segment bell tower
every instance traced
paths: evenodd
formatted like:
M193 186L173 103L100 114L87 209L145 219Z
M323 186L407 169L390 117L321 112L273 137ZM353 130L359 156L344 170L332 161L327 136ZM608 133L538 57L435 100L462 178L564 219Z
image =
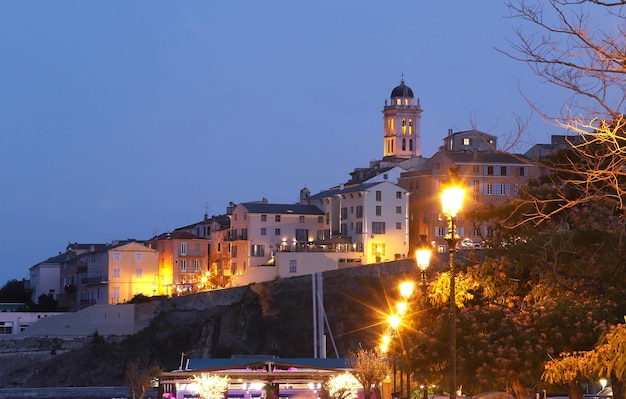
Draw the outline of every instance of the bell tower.
M400 84L391 91L390 102L386 99L383 111L384 125L384 157L409 158L420 156L420 121L422 111L419 98L415 100L412 89L405 85L403 75Z

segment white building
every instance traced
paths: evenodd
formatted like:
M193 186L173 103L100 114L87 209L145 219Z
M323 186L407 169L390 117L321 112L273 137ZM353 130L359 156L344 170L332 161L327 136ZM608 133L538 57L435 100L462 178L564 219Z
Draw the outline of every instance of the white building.
M230 246L230 272L232 285L245 285L253 282L266 281L278 277L276 265L275 252L280 251L306 251L309 246L324 233L324 214L317 206L298 204L271 204L264 200L260 202L242 203L235 206L231 215L230 234L225 245Z
M31 298L34 303L38 303L38 300L41 295L51 295L54 300L56 300L58 294L62 292L60 282L60 264L70 256L65 252L54 257L52 257L29 268L29 277L30 281L29 286L31 290Z
M408 191L388 181L381 181L345 187L338 187L310 196L302 196L302 202L320 207L325 215L325 229L322 239L340 241L357 251L362 253L362 263L366 264L397 259L407 256L410 246L408 232Z

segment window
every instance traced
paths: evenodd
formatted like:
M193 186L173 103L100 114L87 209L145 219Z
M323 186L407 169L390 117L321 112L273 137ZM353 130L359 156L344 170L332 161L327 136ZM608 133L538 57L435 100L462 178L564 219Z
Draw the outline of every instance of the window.
M5 322L0 322L0 335L6 335L13 334L13 322L7 321L3 321Z
M508 174L508 168L505 166L501 166L500 169L500 175L503 176L507 176Z
M400 206L396 206L396 214L402 214L402 207Z
M300 242L304 242L308 241L309 232L308 229L296 229L295 233L296 235L296 241Z
M493 195L493 184L485 184L485 194L488 195Z
M141 278L142 276L142 270L143 269L140 268L136 269L136 276L137 278Z
M376 206L375 210L376 214L376 216L381 216L382 214L382 207L380 206Z
M523 177L526 176L527 176L527 168L525 167L519 167L519 176Z
M267 233L266 228L261 228L261 230L260 234L263 236L267 235Z
M261 222L266 222L267 218L267 215L266 214L262 214L261 217Z
M118 268L114 268L113 271L113 277L120 277L120 269Z
M363 218L363 206L360 205L356 207L356 218Z
M182 260L178 260L179 266L179 270L182 272L186 272L187 270L187 260L185 259L180 259Z
M113 287L113 294L112 296L114 300L118 301L120 297L120 287Z
M402 199L402 193L401 191L397 191L396 194L396 199Z
M276 215L275 218L275 222L277 222L277 223L281 221L281 215Z
M342 207L340 210L340 218L343 220L347 219L348 212L347 211L347 207Z
M486 166L485 169L485 174L488 175L493 176L494 174L494 167L492 166Z
M188 253L188 244L186 243L180 243L179 250L179 255L182 256L186 256Z
M340 226L340 234L343 236L347 235L347 225L346 223L342 223Z
M295 260L289 260L289 273L297 273L297 261Z
M401 230L402 228L402 223L400 222L396 222L396 228L397 230Z
M116 261L121 261L121 253L116 251L117 252L114 252L113 256L113 260Z
M305 223L305 216L301 215L300 217L299 215L299 223Z
M221 252L221 244L219 241L217 244L217 252Z
M237 249L238 247L237 245L233 245L232 247L232 251L231 256L232 258L236 258L237 256L237 251L238 253Z
M275 228L275 235L280 235L281 233L281 229L279 228Z
M251 244L251 253L250 255L254 257L264 257L264 245L257 245L253 244L252 246Z
M474 165L473 168L473 172L475 173L479 173L480 167L479 165Z
M372 222L372 234L385 234L385 222Z
M141 262L143 259L143 253L141 252L136 252L135 257L137 262Z
M362 234L363 232L363 222L356 222L356 233L358 234Z
M194 252L195 256L201 256L201 244L199 243L195 243L194 246Z
M435 235L438 237L444 237L446 233L446 229L445 227L437 226L435 230Z
M471 184L473 187L473 191L476 192L480 192L480 184L479 180L473 180Z
M195 272L199 272L200 268L200 260L196 259L195 258L192 262L193 267L193 271Z
M471 138L463 138L463 145L468 146L472 144L472 142Z
M385 244L383 243L372 243L372 255L380 257L385 255Z
M499 185L500 187L500 193L498 194L503 195L507 195L507 185L505 184L501 184Z
M382 191L376 191L375 194L375 200L378 201L382 201Z
M318 216L318 223L321 223L319 224L323 223L323 216Z

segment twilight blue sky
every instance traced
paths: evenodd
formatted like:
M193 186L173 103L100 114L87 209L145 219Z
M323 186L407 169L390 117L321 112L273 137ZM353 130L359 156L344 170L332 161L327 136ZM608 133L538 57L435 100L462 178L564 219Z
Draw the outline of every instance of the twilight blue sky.
M300 189L306 186L314 193L348 180L350 171L382 157L382 106L403 75L422 105L422 155L429 158L436 150L448 129L468 130L473 122L480 130L503 137L516 131L514 115L532 116L520 90L549 111L558 110L565 97L550 85L542 85L529 68L497 52L494 47L509 49L518 21L505 18L507 11L501 1L329 0L307 1L65 1L29 2L8 0L0 3L0 243L0 286L10 279L28 277L28 268L65 249L68 242L103 243L126 238L144 239L201 220L207 206L209 214L223 214L229 201L242 202L266 198L273 203L296 203ZM534 114L519 151L524 152L532 143L547 142L556 131Z

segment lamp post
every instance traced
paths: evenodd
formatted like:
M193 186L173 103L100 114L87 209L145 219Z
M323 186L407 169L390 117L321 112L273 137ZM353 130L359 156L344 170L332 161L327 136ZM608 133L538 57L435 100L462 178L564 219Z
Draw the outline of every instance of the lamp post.
M421 272L422 292L422 299L425 305L427 301L426 295L427 295L426 270L429 266L431 252L431 248L430 244L426 241L426 235L421 235L415 251L416 259L416 263Z
M448 233L445 238L448 244L449 256L450 280L449 306L450 350L449 373L449 395L450 399L456 399L456 304L455 299L456 295L455 286L455 257L456 245L459 238L456 233L458 214L462 207L464 191L458 184L458 177L455 169L451 169L449 175L449 183L443 190L441 196L442 212L449 222L448 227Z
M430 244L426 241L426 235L420 235L420 240L417 245L415 251L416 261L417 267L421 270L422 292L422 299L424 307L426 309L427 299L427 291L426 270L429 266L431 253L431 248ZM428 391L427 384L424 384L421 386L423 394L423 399L428 399Z

